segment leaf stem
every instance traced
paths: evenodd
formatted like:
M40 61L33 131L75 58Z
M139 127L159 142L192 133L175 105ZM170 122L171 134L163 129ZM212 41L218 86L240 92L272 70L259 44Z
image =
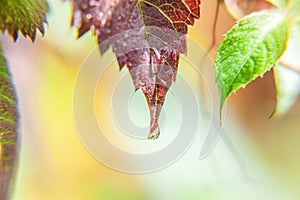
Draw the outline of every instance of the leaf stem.
M300 69L296 69L296 68L290 65L283 61L279 61L279 62L282 66L287 68L295 72L300 74Z
M215 14L216 12L214 19L213 27L212 29L212 33L213 37L212 38L212 42L209 48L208 49L208 55L212 50L213 48L216 44L216 32L217 24L219 16L219 3L223 3L222 2L221 0L217 0L217 4Z

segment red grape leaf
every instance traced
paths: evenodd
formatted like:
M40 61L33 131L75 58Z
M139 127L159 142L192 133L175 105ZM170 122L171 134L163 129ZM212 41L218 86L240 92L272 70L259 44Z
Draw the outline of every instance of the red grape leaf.
M175 80L179 61L179 56L181 53L186 54L186 43L187 25L194 25L194 18L200 18L200 0L72 0L74 9L72 21L72 25L79 27L78 32L79 37L91 29L98 38L101 53L103 53L111 46L117 57L118 62L121 70L125 65L129 70L131 75L136 89L141 89L145 95L148 103L151 118L149 139L156 139L159 135L158 119L168 90L171 85Z

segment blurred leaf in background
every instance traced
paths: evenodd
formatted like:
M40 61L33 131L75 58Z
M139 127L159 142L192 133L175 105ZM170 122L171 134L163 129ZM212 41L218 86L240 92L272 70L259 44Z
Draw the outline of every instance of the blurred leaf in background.
M300 94L300 60L299 58L300 44L297 38L293 32L291 39L288 46L287 50L281 59L281 62L275 67L274 71L274 75L277 93L277 103L275 113L275 115L280 116L287 114L296 103Z
M48 7L46 0L10 0L6 1L2 0L0 2L0 30L3 31L7 30L14 40L15 41L17 40L19 30L25 37L29 36L32 41L34 41L36 34L36 28L44 35L44 25L42 24L46 22L46 14Z
M0 46L0 199L7 199L10 194L9 193L12 189L12 183L14 183L14 179L16 167L15 163L18 157L17 154L17 138L18 118L14 88L11 82L11 77L3 53L1 43Z

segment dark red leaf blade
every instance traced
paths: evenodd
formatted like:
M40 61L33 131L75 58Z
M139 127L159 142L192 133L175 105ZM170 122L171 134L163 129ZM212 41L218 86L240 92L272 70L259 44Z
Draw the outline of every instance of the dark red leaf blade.
M74 10L72 24L78 27L78 37L91 30L97 35L101 53L104 53L110 46L116 54L119 65L121 70L125 65L129 70L131 75L136 89L141 89L145 95L148 103L151 118L149 139L156 139L159 135L158 119L169 88L176 78L180 54L186 54L186 43L187 25L194 25L194 18L200 18L200 0L73 0L73 6Z

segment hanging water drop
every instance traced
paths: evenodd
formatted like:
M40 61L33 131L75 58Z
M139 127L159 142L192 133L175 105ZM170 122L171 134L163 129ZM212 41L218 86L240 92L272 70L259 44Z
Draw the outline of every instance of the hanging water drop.
M160 130L158 126L157 126L155 130L154 130L148 135L148 139L151 140L155 140L159 137L160 133Z
M89 2L89 6L95 6L96 2L95 0L90 0Z
M150 134L148 135L148 139L154 140L158 138L160 134L160 129L158 123L158 121L162 106L161 102L157 101L155 102L150 102L150 106L149 104L150 110ZM142 91L145 92L145 90Z
M89 22L91 20L92 16L92 15L93 14L89 13L85 15L84 20L85 22Z
M81 5L81 8L84 10L88 8L88 4L85 2L84 1Z

